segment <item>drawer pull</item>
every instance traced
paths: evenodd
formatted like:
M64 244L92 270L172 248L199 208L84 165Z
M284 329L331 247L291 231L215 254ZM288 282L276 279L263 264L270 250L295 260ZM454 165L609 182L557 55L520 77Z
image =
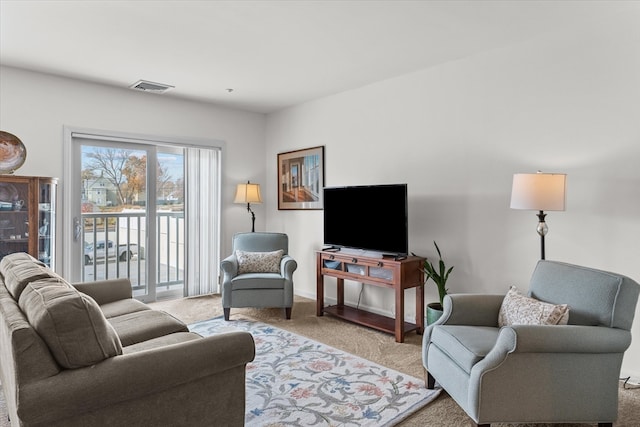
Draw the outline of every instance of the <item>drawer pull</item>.
M357 258L352 258L352 262L355 263L359 262L358 261Z
M384 263L383 265L383 262L378 262L377 266L379 267L383 267Z
M328 257L332 260L336 258L335 257L334 255L330 255L330 257Z

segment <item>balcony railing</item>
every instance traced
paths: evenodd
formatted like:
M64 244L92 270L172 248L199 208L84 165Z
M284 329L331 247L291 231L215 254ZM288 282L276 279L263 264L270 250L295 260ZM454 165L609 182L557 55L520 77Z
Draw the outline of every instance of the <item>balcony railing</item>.
M147 294L147 278L146 272L147 256L155 256L156 272L156 292L175 291L184 288L184 259L185 235L184 212L159 211L156 215L156 255L147 252L145 245L146 237L146 213L133 211L116 213L83 213L84 267L82 277L83 281L92 281L126 277L131 280L134 294Z

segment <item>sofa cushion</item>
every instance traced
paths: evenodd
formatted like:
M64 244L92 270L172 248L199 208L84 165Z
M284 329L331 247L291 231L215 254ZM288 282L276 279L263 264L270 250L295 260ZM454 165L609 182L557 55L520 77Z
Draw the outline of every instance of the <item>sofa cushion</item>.
M124 347L123 350L124 354L130 354L148 350L152 350L165 347L167 346L200 339L203 337L198 334L193 332L177 332L134 344Z
M188 332L188 328L186 324L165 312L157 310L144 310L109 318L108 320L114 328L123 346L127 346L177 332Z
M4 257L0 263L0 272L4 278L5 285L10 293L17 302L26 285L31 281L53 277L58 278L60 277L45 266L45 265L29 255L24 253L15 253Z
M438 325L434 327L431 337L432 345L435 345L452 359L461 368L469 374L474 365L484 358L494 346L497 340L500 329L493 327L449 325Z
M139 311L150 310L150 307L140 301L131 298L116 301L100 305L101 310L107 319Z
M50 278L31 282L26 285L19 301L20 307L33 327L47 344L54 357L60 366L70 369L93 365L107 358L122 354L122 347L117 335L102 313L96 302L90 297L79 292L67 283L58 279Z
M3 272L12 264L25 261L29 261L40 265L45 267L45 264L27 253L21 252L18 252L6 255L5 255L0 262L0 273L4 274Z
M268 252L251 252L236 250L236 257L238 261L238 274L253 273L276 273L280 272L280 263L284 254L284 250L280 250Z
M567 325L569 314L569 307L565 304L553 304L540 301L520 294L516 287L512 286L503 300L499 313L498 324L501 328L502 326L521 325Z

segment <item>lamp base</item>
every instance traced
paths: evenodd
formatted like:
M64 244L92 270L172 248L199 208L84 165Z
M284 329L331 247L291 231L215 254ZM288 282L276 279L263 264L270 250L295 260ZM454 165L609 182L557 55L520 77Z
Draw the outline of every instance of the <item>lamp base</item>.
M548 231L548 227L545 221L546 214L541 210L537 215L539 222L536 230L540 236L541 242L541 259L545 261L545 236Z
M251 210L250 205L248 202L247 207L247 211L251 213L252 225L252 232L255 232L255 215L253 211Z

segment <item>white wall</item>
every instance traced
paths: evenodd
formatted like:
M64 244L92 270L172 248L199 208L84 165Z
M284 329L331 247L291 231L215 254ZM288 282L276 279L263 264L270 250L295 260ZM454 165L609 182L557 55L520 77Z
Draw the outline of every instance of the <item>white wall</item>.
M222 237L222 257L231 252L231 238L234 232L250 230L250 217L244 206L233 204L236 184L249 179L253 182L264 182L265 176L264 147L265 115L232 110L201 103L95 84L7 67L0 67L0 129L13 133L21 139L27 148L27 158L25 163L15 174L63 177L63 126L94 129L185 139L225 140L226 149L223 154ZM264 229L265 216L257 208L257 228ZM58 239L58 253L61 254L65 239ZM59 215L58 230L62 230L62 215ZM63 190L66 183L59 181L59 188Z
M620 272L640 281L640 48L639 15L627 14L609 22L599 22L572 33L554 34L311 102L267 116L266 153L268 201L267 229L289 233L290 250L300 263L295 279L296 292L315 298L314 251L322 246L322 211L278 211L276 200L276 153L323 144L326 148L326 186L408 182L410 251L434 258L433 239L438 242L446 261L456 267L448 284L451 292L505 292L512 283L524 291L539 254L536 212L510 210L509 205L512 175L519 172L560 172L568 174L567 211L548 213L547 259L559 260ZM640 380L640 307L633 328L633 342L625 357L623 372ZM366 286L362 303L380 312L393 313L393 297L390 291ZM415 317L413 291L407 291L406 319ZM351 284L346 301L355 303L359 286ZM435 285L427 285L427 301L437 300Z

